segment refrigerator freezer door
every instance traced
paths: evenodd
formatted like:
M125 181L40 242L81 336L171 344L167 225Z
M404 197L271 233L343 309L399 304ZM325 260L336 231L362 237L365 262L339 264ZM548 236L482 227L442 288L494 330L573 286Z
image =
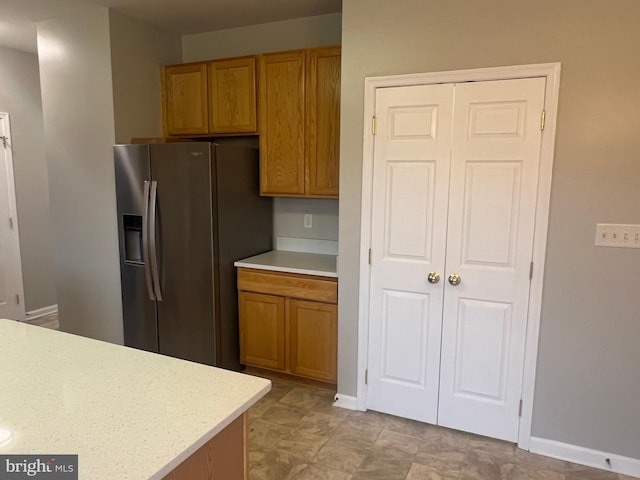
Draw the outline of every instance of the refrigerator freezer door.
M213 278L211 172L210 143L177 143L173 144L150 145L152 180L157 182L156 246L162 301L157 303L158 317L159 353L211 365L215 364L216 354L215 350Z
M123 314L124 339L125 345L154 352L158 352L158 337L155 301L149 299L148 283L145 277L145 270L148 262L142 240L146 206L144 183L150 179L149 149L147 145L116 145L114 151L118 228L119 235Z

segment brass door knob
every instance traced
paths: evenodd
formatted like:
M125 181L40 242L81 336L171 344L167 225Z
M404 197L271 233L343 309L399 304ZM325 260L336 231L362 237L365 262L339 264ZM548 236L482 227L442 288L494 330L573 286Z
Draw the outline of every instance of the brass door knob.
M460 275L454 273L448 276L448 280L451 285L456 286L460 284L461 283L461 279Z
M439 282L440 278L440 274L437 272L430 272L428 275L427 279L430 284L436 284Z

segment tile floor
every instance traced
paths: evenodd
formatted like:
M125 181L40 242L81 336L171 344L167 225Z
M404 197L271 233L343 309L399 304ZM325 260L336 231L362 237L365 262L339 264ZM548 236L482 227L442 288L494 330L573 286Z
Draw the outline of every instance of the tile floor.
M331 392L274 381L272 391L250 410L250 480L481 480L619 480L632 478L531 454L508 443L374 412L353 412L332 406Z
M353 412L332 406L333 392L273 380L273 386L268 395L250 409L250 480L634 480L629 477L532 454L517 448L513 444L374 412ZM59 328L57 314L52 314L28 322L47 328Z
M36 318L32 320L27 320L26 323L52 329L59 329L58 313L56 312Z

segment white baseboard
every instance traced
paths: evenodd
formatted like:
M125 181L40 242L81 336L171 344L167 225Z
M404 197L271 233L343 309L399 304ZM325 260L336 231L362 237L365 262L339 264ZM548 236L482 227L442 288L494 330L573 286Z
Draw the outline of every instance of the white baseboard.
M38 309L26 312L26 319L31 320L50 314L58 312L58 305L52 305Z
M334 398L333 406L342 408L350 410L357 410L357 398L352 396L342 395L344 394L337 393Z
M635 477L640 477L640 459L636 459L594 450L574 445L536 437L531 437L530 452L574 463ZM610 466L606 463L608 458L610 462Z

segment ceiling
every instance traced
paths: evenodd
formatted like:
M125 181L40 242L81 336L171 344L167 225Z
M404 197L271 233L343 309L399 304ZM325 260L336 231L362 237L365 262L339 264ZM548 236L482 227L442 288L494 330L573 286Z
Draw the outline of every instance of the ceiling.
M191 34L303 17L340 12L343 0L152 0L0 0L0 45L36 52L36 22L61 16L78 5L93 5L110 7L127 15L180 34Z

